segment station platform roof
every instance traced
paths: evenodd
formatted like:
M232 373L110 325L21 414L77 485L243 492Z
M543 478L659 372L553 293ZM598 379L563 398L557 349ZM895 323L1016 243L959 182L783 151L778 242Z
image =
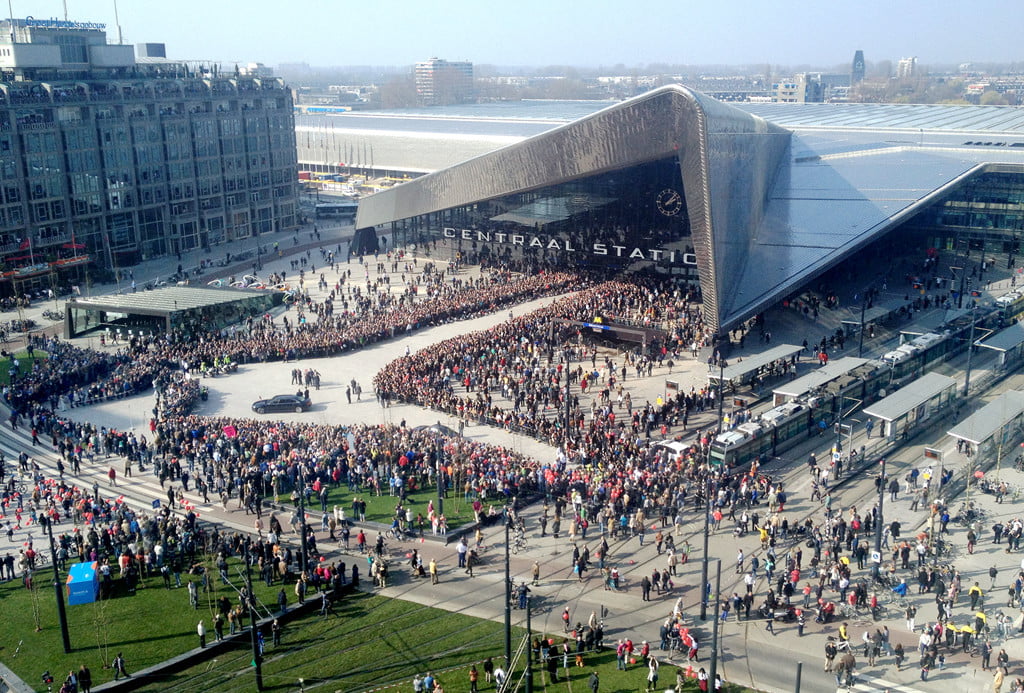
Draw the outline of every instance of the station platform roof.
M796 397L811 392L853 370L868 361L868 359L849 356L831 361L827 364L797 379L784 384L772 391L776 395L783 395L789 397Z
M976 342L978 346L1002 352L1011 350L1019 346L1024 343L1024 323L1015 323L991 336L982 343Z
M948 435L968 442L975 445L980 445L989 440L1008 424L1024 413L1024 392L1012 390L1004 393L981 409L948 431Z
M783 344L750 356L740 361L727 366L721 371L713 369L709 376L709 380L718 381L720 377L727 382L739 379L777 360L787 358L802 351L802 346Z
M887 421L895 421L939 394L948 389L957 387L956 381L952 378L935 373L928 373L864 410L866 415Z

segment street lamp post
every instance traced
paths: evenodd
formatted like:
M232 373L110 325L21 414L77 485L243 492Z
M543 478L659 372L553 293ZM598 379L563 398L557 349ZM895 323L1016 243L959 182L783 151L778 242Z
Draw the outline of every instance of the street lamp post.
M716 563L715 599L714 618L712 633L712 644L710 664L709 683L709 690L714 690L714 683L716 679L718 658L720 609L721 600L720 595L721 561L719 558Z
M257 691L263 691L262 662L262 655L260 651L257 630L257 620L251 576L251 564L249 546L248 541L245 546L244 556L246 572L246 606L250 619L250 636Z
M300 540L300 554L299 561L301 574L305 575L307 568L307 530L304 501L305 499L305 477L301 462L298 467L299 482L298 485L299 491L298 498L300 529L301 533Z
M510 564L510 536L511 516L508 506L506 506L504 520L505 546L505 607L504 640L506 672L510 670L512 658L511 637L511 597L512 599Z
M968 343L968 351L965 375L964 394L965 399L969 394L970 381L972 362L973 346L976 321L975 316L977 301L972 300L971 315L971 326Z
M884 505L885 481L885 477L886 461L884 457L880 459L880 481L878 487L878 516L875 528L875 545L874 549L879 558L879 561L872 561L872 575L875 581L879 579L883 529L884 521L883 509Z
M569 452L571 407L571 394L569 366L570 362L570 348L565 348L564 353L565 387L565 409L563 451L567 461L569 456Z
M439 517L444 514L443 504L444 502L444 478L443 447L439 438L435 438L436 454L437 500L437 512Z
M707 477L705 483L705 493L702 564L701 569L701 583L700 616L701 620L707 620L707 591L709 567L709 545L710 517L713 506L712 499L713 485L711 479L711 450L713 439L708 442L707 461ZM718 424L715 435L722 430L724 391L724 369L727 363L720 356L719 361L720 375L718 385L719 406L718 411Z
M533 653L531 645L532 641L531 599L527 595L526 602L526 627L527 633L526 648L527 662L525 674L525 693L533 693Z
M860 322L860 329L858 353L858 358L862 357L863 351L865 326L864 322L865 318L867 302L867 294L862 299Z

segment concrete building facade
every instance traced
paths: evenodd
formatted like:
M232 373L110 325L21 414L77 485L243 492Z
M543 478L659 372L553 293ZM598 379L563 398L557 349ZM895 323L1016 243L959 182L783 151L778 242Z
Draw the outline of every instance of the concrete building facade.
M107 271L196 248L230 243L298 225L297 170L292 94L280 79L240 75L151 57L136 61L133 46L107 44L103 25L28 18L0 22L0 294L83 281L86 269Z

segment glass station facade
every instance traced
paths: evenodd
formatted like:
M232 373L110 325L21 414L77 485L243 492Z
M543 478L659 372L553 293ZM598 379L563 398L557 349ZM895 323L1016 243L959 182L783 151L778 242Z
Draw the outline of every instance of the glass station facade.
M974 176L964 184L951 191L944 200L928 207L914 217L905 228L926 234L932 247L954 250L965 248L996 253L1006 253L1011 257L1020 251L1021 234L1024 233L1024 173L1005 171L987 171Z
M564 267L666 271L696 276L694 251L678 160L675 156L631 167L392 222L389 229L396 245L443 243L451 254L461 253L467 260L527 260Z

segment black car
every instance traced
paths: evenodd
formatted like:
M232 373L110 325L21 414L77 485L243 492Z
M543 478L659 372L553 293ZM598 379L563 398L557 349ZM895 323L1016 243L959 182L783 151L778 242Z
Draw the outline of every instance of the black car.
M300 413L308 410L311 406L311 400L301 395L289 394L275 396L269 399L258 400L252 404L252 410L257 413L262 414L272 412L291 412Z

